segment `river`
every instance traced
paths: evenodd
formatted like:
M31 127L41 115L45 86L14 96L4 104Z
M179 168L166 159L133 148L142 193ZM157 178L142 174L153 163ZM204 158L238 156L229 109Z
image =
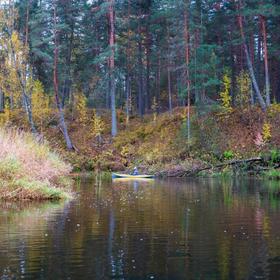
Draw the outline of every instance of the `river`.
M280 279L280 183L249 179L193 179L163 180L132 182L119 181L115 182L97 177L81 177L75 183L76 198L70 202L42 203L0 203L0 279L157 279Z

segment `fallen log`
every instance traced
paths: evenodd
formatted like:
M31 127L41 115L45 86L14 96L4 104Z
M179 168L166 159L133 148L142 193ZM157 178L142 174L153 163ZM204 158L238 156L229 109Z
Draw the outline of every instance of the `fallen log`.
M209 166L200 167L192 169L184 170L183 169L174 171L175 172L169 171L165 171L161 172L158 174L159 176L168 177L184 177L193 176L199 173L199 172L213 169L217 169L228 166L238 165L251 163L258 162L263 162L263 159L260 157L253 157L255 158L243 159L233 160L222 163L220 163L216 165L207 165Z

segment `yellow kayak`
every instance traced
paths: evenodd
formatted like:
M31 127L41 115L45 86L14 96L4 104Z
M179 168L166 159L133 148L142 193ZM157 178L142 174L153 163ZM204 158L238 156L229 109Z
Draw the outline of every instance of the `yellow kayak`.
M119 178L126 179L153 179L154 177L154 175L136 175L124 174L116 173L112 173L112 178L115 179L121 179Z

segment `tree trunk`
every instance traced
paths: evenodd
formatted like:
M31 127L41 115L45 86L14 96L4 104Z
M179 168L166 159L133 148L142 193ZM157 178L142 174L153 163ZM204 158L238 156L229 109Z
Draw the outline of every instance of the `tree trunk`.
M171 81L171 75L170 71L171 63L170 41L169 33L169 29L167 26L167 35L168 53L167 63L168 63L167 67L167 71L168 87L168 97L169 113L172 114L173 107L172 104L172 98Z
M266 105L269 106L271 105L270 96L270 84L269 73L268 58L267 41L266 22L265 17L261 15L258 17L260 18L261 28L263 40L263 51L265 70L265 79Z
M109 44L111 52L111 54L109 60L110 89L111 103L111 134L114 138L117 134L117 126L116 105L116 92L115 77L114 73L115 63L115 36L114 15L114 0L109 0L108 16L109 26Z
M146 95L145 106L148 111L151 107L151 101L150 84L150 75L151 61L150 63L151 47L150 36L148 33L147 37L146 50L146 86Z
M168 97L169 109L169 113L172 114L173 107L172 104L172 96L171 83L171 79L170 66L168 66L167 70L168 86Z
M144 102L143 93L143 70L142 51L142 44L141 40L142 40L140 37L138 44L138 110L140 117L143 117L144 113L144 107L143 100ZM140 33L139 36L141 36Z
M16 55L15 51L14 46L11 39L11 42L12 60L16 71L17 77L19 81L21 89L22 97L24 105L25 110L27 115L29 124L32 132L34 134L38 133L37 132L33 119L32 109L31 100L31 94L32 93L28 94L27 91L26 78L27 80L26 73L26 67L25 65L24 70L21 70L17 67L16 62ZM11 98L11 109L13 106L13 98ZM32 89L30 89L31 93Z
M65 67L66 67L65 72L65 77L64 84L62 92L62 107L64 107L67 99L69 101L70 94L72 82L71 76L71 72L72 54L72 49L74 37L74 31L72 27L70 38L67 52L66 64Z
M4 95L4 94L1 90L0 88L0 113L3 113L5 108Z
M188 12L186 9L184 12L184 29L185 49L186 69L186 76L187 96L187 133L188 145L190 142L191 137L190 130L190 80L189 67L190 59L189 40L189 33L188 16Z
M238 15L238 22L240 30L241 38L243 42L242 42L245 53L247 64L249 72L252 82L258 101L263 111L267 110L266 109L266 105L260 91L256 78L250 56L243 29L243 23L242 16L240 15ZM240 5L240 0L239 1L239 7Z
M71 150L73 149L73 145L68 133L68 131L64 116L64 112L61 104L59 96L58 79L58 68L57 70L58 62L58 39L57 32L58 34L57 27L57 21L56 16L57 18L56 11L56 3L54 3L54 12L53 16L54 24L54 63L53 76L53 80L54 90L57 108L59 112L59 118L60 124L66 143L67 149Z
M126 122L127 126L129 124L130 112L130 98L131 90L130 77L129 73L127 73L126 78L125 88L126 96Z
M31 100L31 93L32 89L30 89L30 94L27 93L27 68L26 70L27 65L27 61L28 39L29 29L28 25L29 21L29 6L30 4L28 0L27 5L26 15L25 28L25 43L24 47L25 47L24 53L25 59L25 64L22 70L19 69L16 64L16 55L14 46L12 40L11 41L12 58L14 66L16 69L17 76L20 84L24 106L28 119L29 124L31 129L32 134L36 134L37 132L33 119ZM12 30L10 30L10 34L12 35Z
M129 123L131 106L131 72L130 53L130 46L131 48L130 42L131 38L130 37L131 32L130 27L130 0L128 0L127 22L128 29L128 33L126 53L126 79L125 83L126 101L126 125L130 124Z
M157 106L156 110L159 115L160 109L160 102L161 86L161 63L160 52L158 55L158 67L157 76L157 80L156 99Z
M64 107L67 100L69 104L70 98L70 94L72 83L71 71L72 63L73 44L74 42L75 23L74 19L75 20L73 12L74 5L72 2L74 1L66 1L65 4L65 12L66 10L65 17L65 22L67 27L68 25L69 29L69 33L67 28L66 39L67 48L66 51L65 71L65 75L64 80L61 96L62 100L62 107Z

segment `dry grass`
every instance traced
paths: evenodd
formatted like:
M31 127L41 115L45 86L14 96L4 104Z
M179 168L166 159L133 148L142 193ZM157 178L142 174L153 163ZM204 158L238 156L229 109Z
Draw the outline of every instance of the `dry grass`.
M70 196L66 188L69 182L63 179L70 173L71 167L63 162L57 154L51 151L49 147L46 143L39 143L35 141L32 135L14 130L8 130L0 129L0 194L2 199L34 199L38 200L43 199L57 199Z

